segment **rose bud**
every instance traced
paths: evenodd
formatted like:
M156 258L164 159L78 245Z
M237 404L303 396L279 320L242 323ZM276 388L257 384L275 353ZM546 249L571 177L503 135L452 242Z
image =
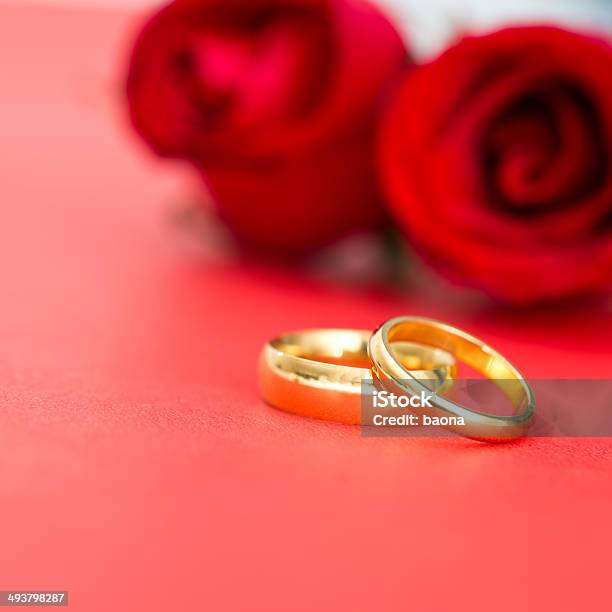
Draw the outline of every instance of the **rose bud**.
M277 254L303 253L358 230L378 228L385 220L377 187L373 144L377 111L386 86L407 65L407 54L400 37L385 17L366 2L349 0L177 0L158 12L146 25L136 43L130 63L126 89L133 126L158 155L188 159L201 173L220 216L244 245Z
M380 171L393 216L424 256L456 282L478 287L500 300L524 304L602 292L612 282L612 45L595 38L550 27L514 27L483 36L466 38L430 63L414 71L401 84L384 119L379 142Z

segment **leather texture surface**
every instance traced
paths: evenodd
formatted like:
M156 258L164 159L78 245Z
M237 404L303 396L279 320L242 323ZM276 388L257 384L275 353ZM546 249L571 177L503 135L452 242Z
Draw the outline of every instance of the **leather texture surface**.
M612 547L612 441L608 439L530 439L501 447L455 439L365 439L356 428L315 421L272 410L259 400L254 380L259 347L271 336L289 329L321 326L372 328L390 316L409 313L438 317L460 325L489 341L529 376L609 377L612 371L610 311L499 312L417 294L403 297L304 279L286 272L242 265L192 249L168 221L168 211L185 181L182 169L153 161L130 134L120 105L120 68L137 22L128 14L1 6L0 10L0 471L0 589L69 589L71 609L87 612L117 610L609 610L609 558Z

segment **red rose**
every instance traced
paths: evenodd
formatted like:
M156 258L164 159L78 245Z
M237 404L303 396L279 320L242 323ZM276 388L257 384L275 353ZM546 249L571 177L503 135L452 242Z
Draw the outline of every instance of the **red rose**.
M373 146L376 111L384 87L406 64L406 52L396 31L382 15L363 2L348 0L176 0L152 18L138 38L130 65L127 88L130 111L136 129L158 154L187 159L201 170L221 216L244 242L268 250L300 252L330 241L357 229L379 226L384 218L378 203Z
M609 286L612 279L612 47L600 40L550 27L516 27L480 37L466 38L433 62L411 73L398 91L384 122L380 142L381 171L395 219L430 260L454 279L478 287L503 300L526 303L597 291Z

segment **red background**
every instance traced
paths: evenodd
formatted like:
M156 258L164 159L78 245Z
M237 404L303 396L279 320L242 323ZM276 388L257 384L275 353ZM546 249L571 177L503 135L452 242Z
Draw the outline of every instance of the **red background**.
M316 326L372 328L390 316L409 312L446 319L483 337L510 358L527 376L610 377L612 362L610 312L509 313L443 301L429 294L405 298L315 282L285 273L244 268L222 258L193 252L167 221L168 203L181 192L182 171L151 160L131 135L121 111L119 70L136 23L127 13L15 8L0 7L0 492L0 589L69 589L72 609L84 610L541 609L610 609L609 562L612 545L612 442L608 439L529 439L507 446L487 446L457 439L363 439L356 428L308 420L276 411L259 401L254 379L258 351L267 338L289 329Z

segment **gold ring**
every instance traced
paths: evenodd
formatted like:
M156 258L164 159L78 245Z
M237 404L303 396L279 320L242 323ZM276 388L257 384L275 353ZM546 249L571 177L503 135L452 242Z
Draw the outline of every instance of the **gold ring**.
M261 352L259 364L259 387L265 401L275 407L296 414L347 424L361 424L361 391L362 379L372 379L368 354L368 341L372 332L360 330L314 329L290 333L276 338L267 343ZM438 389L455 376L455 359L445 351L411 342L394 342L391 351L395 358L418 379L426 379L431 387Z
M432 417L445 418L446 428L467 437L490 441L511 439L524 435L534 415L535 409L535 397L529 385L517 369L494 349L471 335L447 324L421 317L397 317L386 322L372 334L368 349L374 375L387 391L410 396L429 391L435 392L430 401L434 408L422 408L422 413ZM511 402L515 414L508 416L500 416L469 409L430 389L395 357L391 344L398 341L412 341L439 348L452 354L458 362L462 362L495 383L505 381L514 381L509 385L498 385ZM465 424L455 424L462 419Z

